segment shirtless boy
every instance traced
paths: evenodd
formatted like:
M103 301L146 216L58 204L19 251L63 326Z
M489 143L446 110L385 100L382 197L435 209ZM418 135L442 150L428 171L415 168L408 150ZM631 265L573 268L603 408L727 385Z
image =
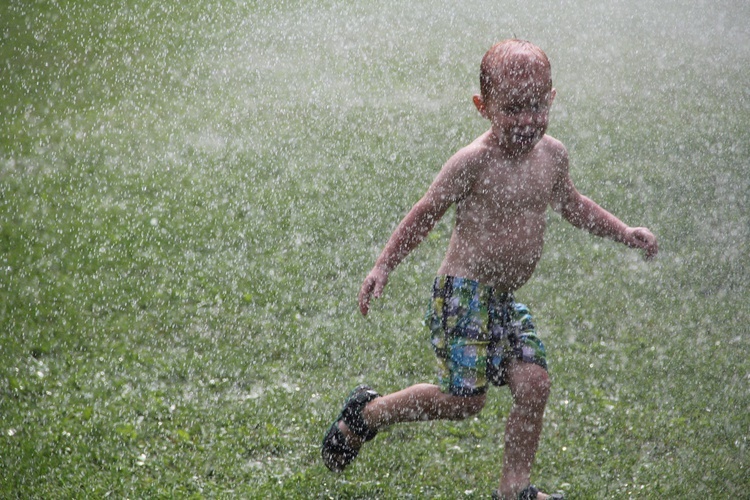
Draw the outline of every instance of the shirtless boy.
M567 151L559 141L545 134L551 106L557 92L552 86L550 63L542 50L527 41L507 40L494 45L483 57L480 70L480 93L472 99L481 116L490 121L491 128L448 160L422 198L416 203L395 230L361 287L358 300L361 314L368 315L371 297L380 297L391 272L420 243L452 204L456 204L455 227L432 290L432 299L426 320L439 366L438 385L418 384L383 397L367 386L358 386L348 398L342 411L325 436L321 455L329 469L340 472L356 457L362 444L374 437L378 430L395 423L437 419L460 420L479 413L485 404L488 385L508 385L514 402L505 429L505 446L501 478L495 498L552 498L530 485L530 475L541 432L543 415L550 388L545 351L526 307L514 301L513 293L530 278L542 254L547 209L549 205L574 226L644 251L648 260L657 254L656 238L647 228L630 227L577 191L569 176Z

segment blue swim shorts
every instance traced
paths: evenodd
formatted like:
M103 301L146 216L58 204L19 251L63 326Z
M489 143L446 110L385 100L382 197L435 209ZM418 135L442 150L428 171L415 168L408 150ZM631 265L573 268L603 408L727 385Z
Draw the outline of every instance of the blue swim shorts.
M507 368L512 358L535 364L547 369L546 352L543 344L537 335L530 312L526 306L515 301L511 293L501 292L473 280L448 276L438 276L434 281L432 295L424 322L431 335L431 343L437 357L439 387L445 393L462 396L473 396L485 393L489 383L499 386L507 384Z

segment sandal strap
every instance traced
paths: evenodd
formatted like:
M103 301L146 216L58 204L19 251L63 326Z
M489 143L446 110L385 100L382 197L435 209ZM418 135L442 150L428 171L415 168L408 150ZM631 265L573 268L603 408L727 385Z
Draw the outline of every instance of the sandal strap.
M518 496L518 500L536 500L538 495L539 491L535 486L529 485L528 487L520 492Z
M364 385L360 385L355 389L347 400L341 414L340 418L349 428L352 432L368 441L375 437L377 430L369 428L365 422L362 413L366 404L380 396L378 393L368 386Z
M329 455L333 456L337 455L341 455L348 460L355 458L359 451L346 444L346 438L340 429L335 425L333 425L326 436L327 448L325 452Z
M353 448L346 443L346 438L339 428L336 421L329 429L323 441L322 451L322 457L325 464L332 472L342 472L357 456L359 450Z
M517 499L520 500L536 500L539 493L539 489L532 485L530 485L519 493ZM494 490L492 494L492 500L500 500L503 498L500 494L498 490ZM563 495L559 494L552 494L548 496L552 500L564 500Z

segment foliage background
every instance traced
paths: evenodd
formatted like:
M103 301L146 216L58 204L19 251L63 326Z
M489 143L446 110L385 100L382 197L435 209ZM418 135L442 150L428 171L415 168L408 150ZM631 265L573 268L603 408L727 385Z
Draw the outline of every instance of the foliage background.
M558 94L549 131L569 147L576 186L630 224L649 226L660 237L661 257L647 265L632 251L573 230L551 212L545 256L533 280L517 294L532 308L551 355L553 387L533 480L541 487L577 498L741 497L748 489L749 382L748 159L750 155L750 59L749 6L742 2L536 2L375 2L355 5L338 1L232 2L9 1L0 5L0 494L5 497L33 497L484 498L496 483L501 461L503 424L511 402L506 391L493 391L485 412L469 422L416 424L385 430L344 475L331 475L319 460L319 442L350 388L365 380L384 393L433 378L431 354L420 324L428 289L451 229L450 214L397 272L367 321L356 313L356 290L391 231L422 193L447 157L486 128L471 106L479 60L491 43L513 35L535 41L549 53Z

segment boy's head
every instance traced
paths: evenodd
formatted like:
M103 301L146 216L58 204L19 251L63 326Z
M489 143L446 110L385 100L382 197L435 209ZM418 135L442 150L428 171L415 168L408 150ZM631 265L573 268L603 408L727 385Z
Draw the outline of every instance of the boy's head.
M552 86L550 62L544 52L537 46L527 41L512 39L496 43L483 57L480 68L480 94L473 97L475 104L481 115L492 122L493 130L501 145L507 148L509 153L518 154L528 151L544 136L548 123L549 109L556 93Z
M519 80L533 79L533 84L539 85L541 90L552 91L551 65L545 53L539 47L528 41L513 39L509 39L496 44L487 51L482 60L480 67L480 89L481 95L485 100L497 93L509 92Z

